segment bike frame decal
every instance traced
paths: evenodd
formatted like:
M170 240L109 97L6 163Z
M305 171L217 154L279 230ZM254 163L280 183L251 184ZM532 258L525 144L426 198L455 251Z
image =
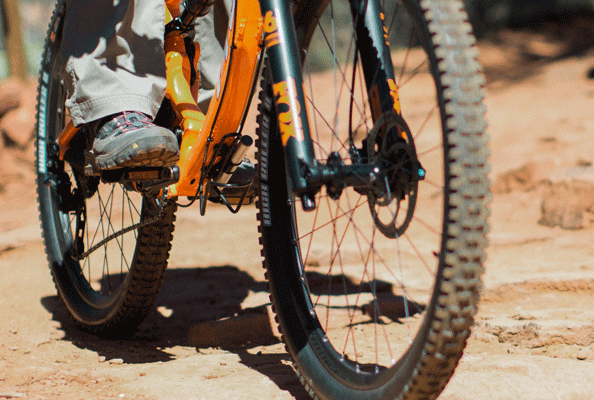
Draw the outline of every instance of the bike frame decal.
M277 25L277 20L272 11L268 11L265 16L264 21L265 41L267 49L280 43L280 39L278 30Z
M286 81L280 82L273 85L273 89L277 105L278 111L279 128L281 132L283 145L285 145L291 137L302 142L304 137L302 123L300 115L301 111L301 106L298 100L295 82L291 77Z
M386 102L391 98L386 99L383 105L379 95L379 89L377 85L374 85L371 89L369 93L370 102L373 115L374 115L374 119L380 118L379 117L385 109L385 108L381 106L386 106ZM389 87L390 95L393 102L393 109L399 114L401 114L401 105L399 99L399 95L397 86L393 79L389 79L387 80Z
M389 48L390 44L389 43L389 38L387 29L385 23L385 16L383 12L382 13L381 11L380 16L382 22L383 30L383 34L385 41L386 46Z
M38 138L37 148L38 156L38 173L45 175L47 171L46 158L46 116L44 112L39 112L38 130L37 134ZM40 89L39 102L40 106L39 107L40 110L45 110L47 106L48 86L49 76L45 71L42 76L43 84Z
M392 79L388 79L388 83L390 90L390 94L392 97L394 101L394 109L399 115L401 112L401 107L399 99L398 89L396 84L394 80Z

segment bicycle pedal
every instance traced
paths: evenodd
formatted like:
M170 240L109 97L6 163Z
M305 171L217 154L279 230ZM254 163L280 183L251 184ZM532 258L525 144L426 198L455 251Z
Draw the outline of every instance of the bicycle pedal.
M176 183L179 179L179 167L175 164L174 166L158 167L143 167L125 168L101 171L100 173L102 181L106 183L165 183L169 184Z

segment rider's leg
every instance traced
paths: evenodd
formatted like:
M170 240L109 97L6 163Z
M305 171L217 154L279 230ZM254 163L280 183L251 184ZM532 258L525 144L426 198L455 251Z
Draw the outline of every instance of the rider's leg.
M198 97L198 106L203 112L207 111L210 100L214 94L215 89L220 77L220 67L225 55L224 50L230 12L231 14L232 0L220 0L215 2L211 10L205 17L199 18L196 22L196 27L194 31L194 41L200 43L201 51L198 67L200 75L200 89Z
M87 124L89 134L94 141L93 150L99 170L139 165L169 165L177 160L179 151L177 141L173 133L152 123L152 119L159 109L165 93L165 58L163 46L164 24L164 2L160 0L92 0L80 1L72 0L67 7L62 51L66 64L66 79L69 90L69 97L66 103L75 126Z

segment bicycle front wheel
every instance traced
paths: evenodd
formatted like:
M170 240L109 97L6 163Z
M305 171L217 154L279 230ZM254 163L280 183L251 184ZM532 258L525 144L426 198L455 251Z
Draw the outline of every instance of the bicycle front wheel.
M390 51L395 71L368 70L374 65L365 58L380 51L360 48L365 32L358 31L349 11L364 1L298 1L293 12L303 60L304 86L316 157L321 164L354 164L371 161L388 170L381 181L367 187L323 188L316 196L316 210L304 213L299 199L290 193L270 76L265 73L260 97L258 138L259 214L262 250L273 302L282 335L302 383L315 399L429 399L437 397L450 379L463 352L477 308L486 243L489 190L483 81L471 31L459 0L405 0L381 3L385 31L380 33L392 44ZM392 96L395 110L378 116L373 103ZM392 93L379 93L366 89L366 77L385 76L386 81L375 87ZM386 132L397 132L392 138Z
M172 239L175 205L165 205L162 213L154 212L147 201L138 193L121 184L105 184L98 177L86 176L83 171L85 140L80 131L70 143L70 149L61 157L58 136L71 119L65 104L67 94L64 62L60 51L67 3L63 0L57 3L50 25L45 47L39 84L36 127L37 139L37 180L40 217L48 261L58 293L72 316L81 326L93 332L108 335L126 335L132 333L150 312L161 287Z

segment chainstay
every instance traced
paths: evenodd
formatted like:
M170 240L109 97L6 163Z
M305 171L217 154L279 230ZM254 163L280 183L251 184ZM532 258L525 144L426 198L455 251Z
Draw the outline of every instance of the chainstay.
M146 220L142 220L139 222L114 233L108 236L102 240L80 255L73 257L75 260L79 261L86 257L104 245L108 242L133 230L149 225L159 220L163 215L164 211L164 207L162 207L158 215L151 217Z

